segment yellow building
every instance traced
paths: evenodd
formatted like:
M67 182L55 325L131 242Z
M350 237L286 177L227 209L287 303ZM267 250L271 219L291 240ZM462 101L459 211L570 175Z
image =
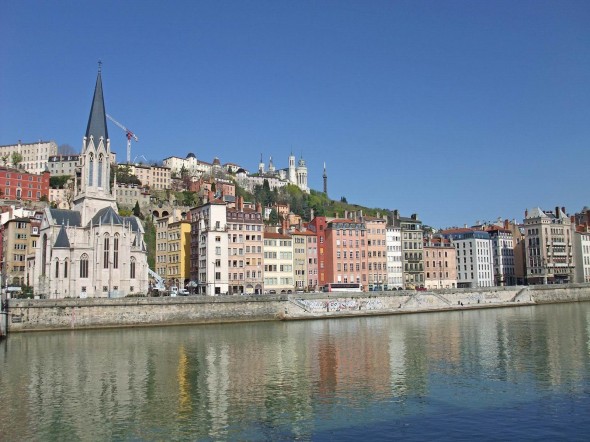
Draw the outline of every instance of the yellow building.
M190 242L191 226L190 222L185 220L168 224L168 244L166 276L170 286L175 286L183 289L190 279Z

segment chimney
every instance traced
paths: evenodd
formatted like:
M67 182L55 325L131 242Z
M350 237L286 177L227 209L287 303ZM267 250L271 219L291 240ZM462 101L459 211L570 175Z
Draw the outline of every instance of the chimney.
M506 219L504 222L504 229L509 229L510 223L508 222L510 221Z
M417 220L418 219L418 215L415 213L411 215L411 219L413 220Z
M560 209L557 205L555 208L555 214L558 218L559 216Z
M237 207L238 211L243 211L243 197L241 196L240 195L237 199Z
M208 192L208 201L209 203L213 201L214 197L214 195L212 191L210 189Z
M256 206L256 212L261 213L262 213L262 206L260 202L257 202L255 208Z
M399 212L396 208L395 210L394 208L393 215L394 220L400 219L399 218Z
M562 207L561 209L564 215L566 214L566 212L565 207Z

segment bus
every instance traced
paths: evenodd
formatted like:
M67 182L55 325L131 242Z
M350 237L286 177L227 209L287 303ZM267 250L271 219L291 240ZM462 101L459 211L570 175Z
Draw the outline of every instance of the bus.
M362 285L358 283L327 283L323 288L323 292L362 292Z

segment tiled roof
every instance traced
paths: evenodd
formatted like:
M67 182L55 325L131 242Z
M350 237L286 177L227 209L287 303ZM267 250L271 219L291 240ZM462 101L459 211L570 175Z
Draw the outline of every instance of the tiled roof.
M73 226L81 226L81 215L78 211L59 209L50 209L50 213L56 224L60 225Z

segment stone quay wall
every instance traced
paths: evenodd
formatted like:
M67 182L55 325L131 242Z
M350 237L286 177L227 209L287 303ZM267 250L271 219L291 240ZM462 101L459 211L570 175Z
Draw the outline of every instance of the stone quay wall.
M198 296L166 298L152 298L33 300L10 300L8 332L43 330L151 326L161 325L316 319L361 316L400 314L486 308L509 307L553 303L590 301L590 284L571 285L499 287L476 289L453 289L425 292L406 291L357 293L331 293L266 296L231 296L209 297Z

